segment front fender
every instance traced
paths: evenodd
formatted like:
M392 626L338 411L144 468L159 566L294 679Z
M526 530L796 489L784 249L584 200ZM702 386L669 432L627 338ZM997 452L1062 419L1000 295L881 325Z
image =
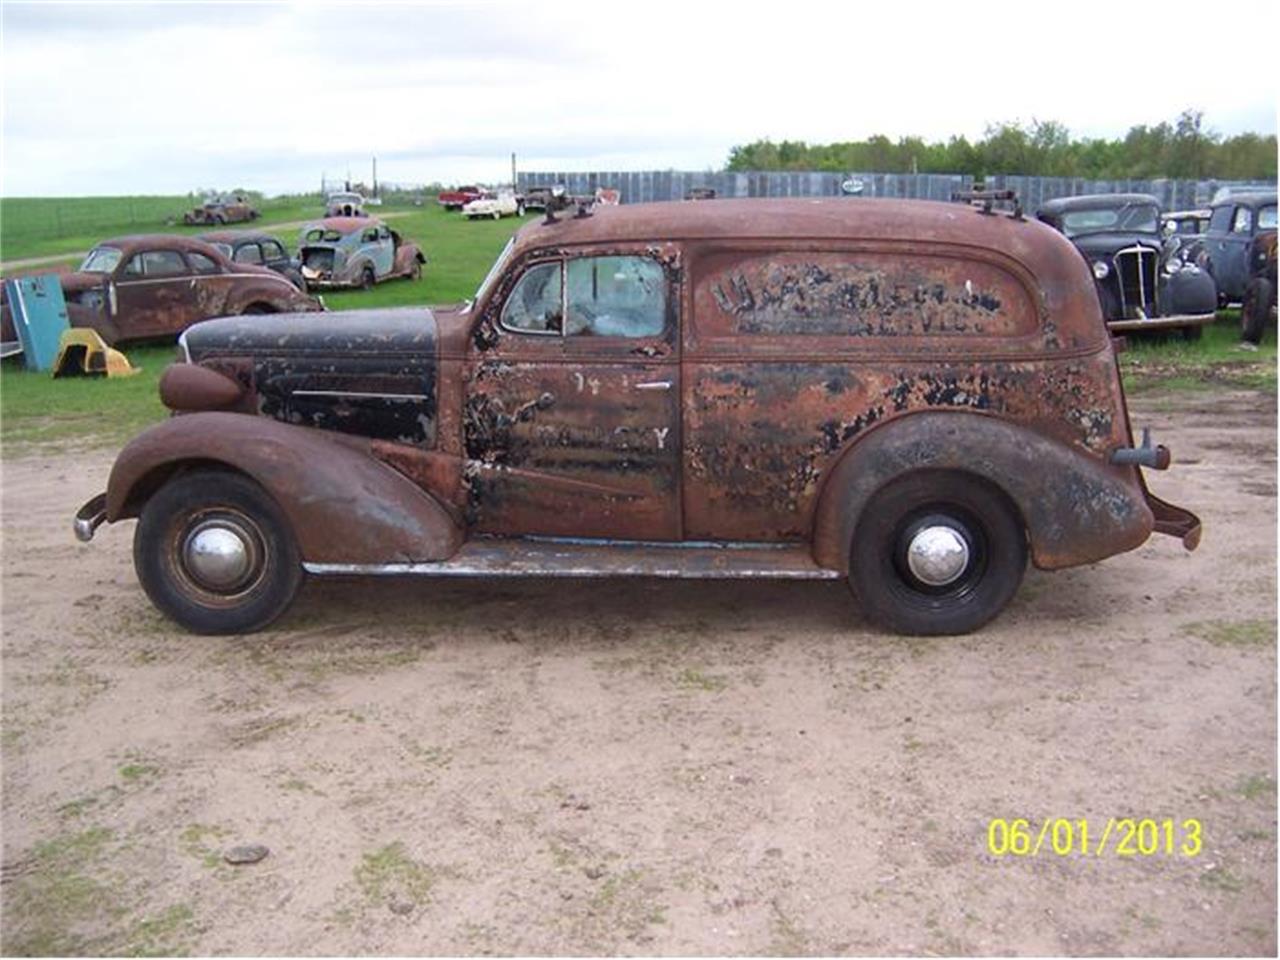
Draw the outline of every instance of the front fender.
M1113 466L1069 446L993 416L960 412L935 411L908 415L886 422L869 433L846 452L827 479L815 516L813 553L818 565L847 572L850 546L862 510L877 490L900 475L917 470L947 470L964 472L990 481L1008 496L1024 521L1035 566L1050 570L1094 561L1138 547L1149 537L1155 522L1136 467Z
M221 412L205 412L176 416L143 432L123 449L112 468L106 496L106 519L111 522L138 515L150 494L177 470L189 465L222 465L250 476L272 496L288 519L306 563L378 564L441 560L452 556L463 542L463 531L445 508L404 476L372 456L368 440L278 422L253 415Z

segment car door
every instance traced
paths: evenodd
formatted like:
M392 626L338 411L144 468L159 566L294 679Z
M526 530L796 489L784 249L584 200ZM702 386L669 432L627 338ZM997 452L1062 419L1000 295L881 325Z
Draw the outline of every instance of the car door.
M1254 212L1252 207L1241 204L1235 206L1228 231L1220 240L1220 253L1215 259L1215 278L1219 291L1233 301L1241 300L1247 279L1248 271L1247 255L1254 229Z
M113 319L122 338L132 339L176 334L198 318L197 303L197 282L181 253L175 250L144 250L136 253L116 270L114 303L112 309Z
M392 271L394 263L395 244L389 228L384 225L377 227L372 245L371 258L375 264L376 274L380 279Z
M478 533L676 541L682 535L680 483L679 285L670 267L647 251L625 250L531 259L486 315L496 318L497 336L483 348L473 345L467 367L464 426L472 518Z

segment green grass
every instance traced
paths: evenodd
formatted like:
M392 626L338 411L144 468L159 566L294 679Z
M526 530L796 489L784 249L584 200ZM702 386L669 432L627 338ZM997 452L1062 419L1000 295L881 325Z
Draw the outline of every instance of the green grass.
M1275 394L1277 381L1277 343L1275 327L1270 328L1256 351L1241 349L1239 310L1221 310L1217 322L1205 328L1200 341L1185 341L1178 335L1129 337L1127 350L1119 356L1127 392L1137 394L1159 391L1181 391L1229 388L1258 390Z
M59 255L73 256L84 252L100 241L115 236L140 233L168 233L191 235L215 228L204 226L188 227L181 224L181 215L200 201L194 197L170 196L162 197L0 198L0 262ZM231 228L270 229L271 225L312 218L321 215L320 200L318 196L271 198L258 205L263 216L253 222L227 225ZM286 238L292 241L294 230L286 231Z

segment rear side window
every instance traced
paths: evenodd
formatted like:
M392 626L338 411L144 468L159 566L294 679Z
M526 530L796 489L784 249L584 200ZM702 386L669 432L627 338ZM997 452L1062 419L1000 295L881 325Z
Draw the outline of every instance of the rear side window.
M1258 229L1277 229L1277 205L1268 205L1260 208L1258 212Z
M187 253L188 261L193 271L198 274L215 274L219 272L216 264L213 260L197 252L191 251Z
M1034 332L1038 326L1034 308L1022 284L1005 271L989 263L954 258L867 252L782 252L766 253L720 253L702 260L695 283L695 312L699 334L710 337L806 338L815 336L864 337L924 336L1014 336Z
M262 242L262 247L265 259L270 260L285 258L285 254L283 248L278 242L271 240L267 240Z
M1248 233L1252 232L1253 214L1252 208L1241 206L1236 209L1231 228L1234 233Z
M161 277L187 274L187 268L181 254L176 251L147 251L134 256L126 267L125 274L130 277Z
M233 260L239 263L260 264L263 258L259 246L255 243L248 243L241 246L235 251Z

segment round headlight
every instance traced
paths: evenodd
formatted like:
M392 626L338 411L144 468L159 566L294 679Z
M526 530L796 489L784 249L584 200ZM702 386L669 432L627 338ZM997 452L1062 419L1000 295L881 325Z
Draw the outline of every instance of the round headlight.
M1164 266L1164 272L1168 275L1172 276L1183 269L1184 263L1180 257L1176 255L1169 257Z
M1093 273L1096 279L1101 280L1106 278L1110 272L1110 267L1105 261L1095 261L1092 266Z

